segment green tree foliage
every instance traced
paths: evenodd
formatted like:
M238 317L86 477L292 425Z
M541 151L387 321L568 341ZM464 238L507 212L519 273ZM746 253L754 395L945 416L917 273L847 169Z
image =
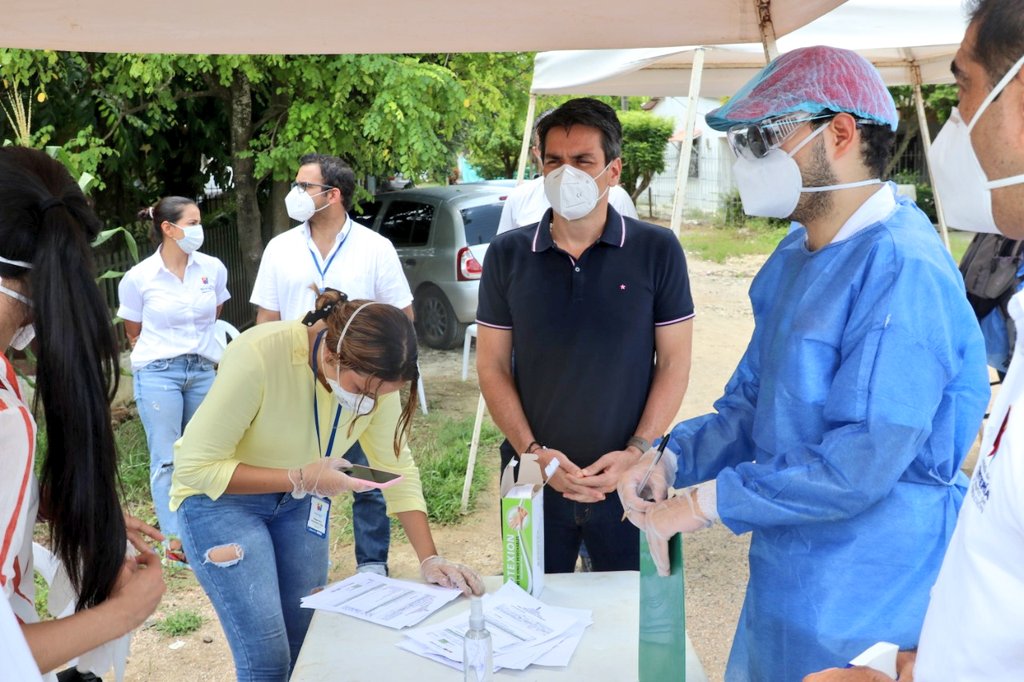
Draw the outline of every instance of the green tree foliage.
M463 122L455 143L465 151L466 158L485 179L515 177L528 103L533 66L533 53L475 53L446 55L446 63L453 72L465 94L463 102Z
M620 183L631 196L634 202L649 185L654 175L665 169L665 146L673 131L673 121L669 118L656 116L645 111L626 111L618 113L623 130L622 173Z

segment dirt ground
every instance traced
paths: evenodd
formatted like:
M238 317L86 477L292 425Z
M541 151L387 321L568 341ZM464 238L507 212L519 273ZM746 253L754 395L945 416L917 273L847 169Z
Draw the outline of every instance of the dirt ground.
M720 265L690 257L689 264L697 317L695 321L691 382L679 414L680 419L705 413L720 394L752 333L753 323L746 291L752 277L763 261L763 256L735 259ZM135 635L126 678L129 682L177 680L232 680L233 670L227 644L208 599L189 572L176 571L170 577L170 588L154 618ZM710 680L722 680L747 578L748 536L734 536L720 525L687 538L685 550L687 629ZM497 574L500 570L496 523L497 485L496 479L472 514L459 526L433 529L439 550L449 558L471 565L484 574ZM478 390L472 359L469 381L460 381L462 350L444 352L422 350L421 362L430 409L462 415L475 413ZM151 623L182 607L201 612L207 621L199 631L177 638L160 634ZM393 576L415 578L419 569L412 550L393 542L390 565ZM355 569L351 545L339 543L332 550L331 579L346 577ZM482 459L497 454L481 452Z

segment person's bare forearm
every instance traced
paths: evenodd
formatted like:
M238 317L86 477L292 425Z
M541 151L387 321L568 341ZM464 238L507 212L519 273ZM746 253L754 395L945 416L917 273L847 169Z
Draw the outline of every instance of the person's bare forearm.
M656 330L657 353L653 379L644 409L634 434L652 442L665 434L677 415L688 386L691 363L692 329L692 321L687 320L678 324Z
M420 562L433 555L439 554L433 540L426 514L420 511L397 512L397 517Z
M500 371L484 370L480 377L480 385L492 419L517 452L524 452L535 438L525 415L521 402L510 373L506 374Z

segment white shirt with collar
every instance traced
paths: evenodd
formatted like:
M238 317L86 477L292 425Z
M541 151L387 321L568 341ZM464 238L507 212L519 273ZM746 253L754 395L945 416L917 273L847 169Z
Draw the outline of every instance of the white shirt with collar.
M219 362L223 350L214 337L214 325L216 321L216 308L231 297L227 289L227 270L219 259L197 251L189 255L182 280L167 269L160 254L160 246L156 253L137 264L126 273L119 284L119 318L142 324L142 331L131 354L132 369L138 369L155 360L172 358L187 354L201 355L213 362Z
M983 432L977 463L952 536L932 592L921 635L913 679L923 682L944 682L948 680L983 680L987 682L1019 682L1024 676L1024 334L1019 333L1010 366L997 394ZM1008 309L1019 330L1024 329L1024 291L1011 298Z
M349 218L336 238L335 243L326 257L322 257L310 234L308 221L271 239L264 250L250 302L267 310L279 312L282 320L299 319L314 307L316 295L313 289L333 288L345 293L351 299L364 299L387 303L399 308L410 306L413 298L394 246L389 240Z
M544 176L538 176L519 185L510 191L503 206L498 228L497 234L528 225L538 223L546 211L551 207L544 191ZM609 204L622 216L638 219L637 211L629 195L622 187L616 185L609 188L608 195Z

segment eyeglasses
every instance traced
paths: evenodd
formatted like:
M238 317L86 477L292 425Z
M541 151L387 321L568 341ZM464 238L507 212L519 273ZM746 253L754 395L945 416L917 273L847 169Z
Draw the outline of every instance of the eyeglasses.
M789 137L804 124L811 121L832 118L834 114L808 116L804 115L790 115L768 120L752 125L739 125L727 130L727 139L734 154L753 160L763 158L773 149L777 148Z
M331 189L335 189L335 187L323 184L311 182L300 181L298 182L291 182L291 188L293 189L298 188L305 192L311 187L316 187L321 188L327 191Z

